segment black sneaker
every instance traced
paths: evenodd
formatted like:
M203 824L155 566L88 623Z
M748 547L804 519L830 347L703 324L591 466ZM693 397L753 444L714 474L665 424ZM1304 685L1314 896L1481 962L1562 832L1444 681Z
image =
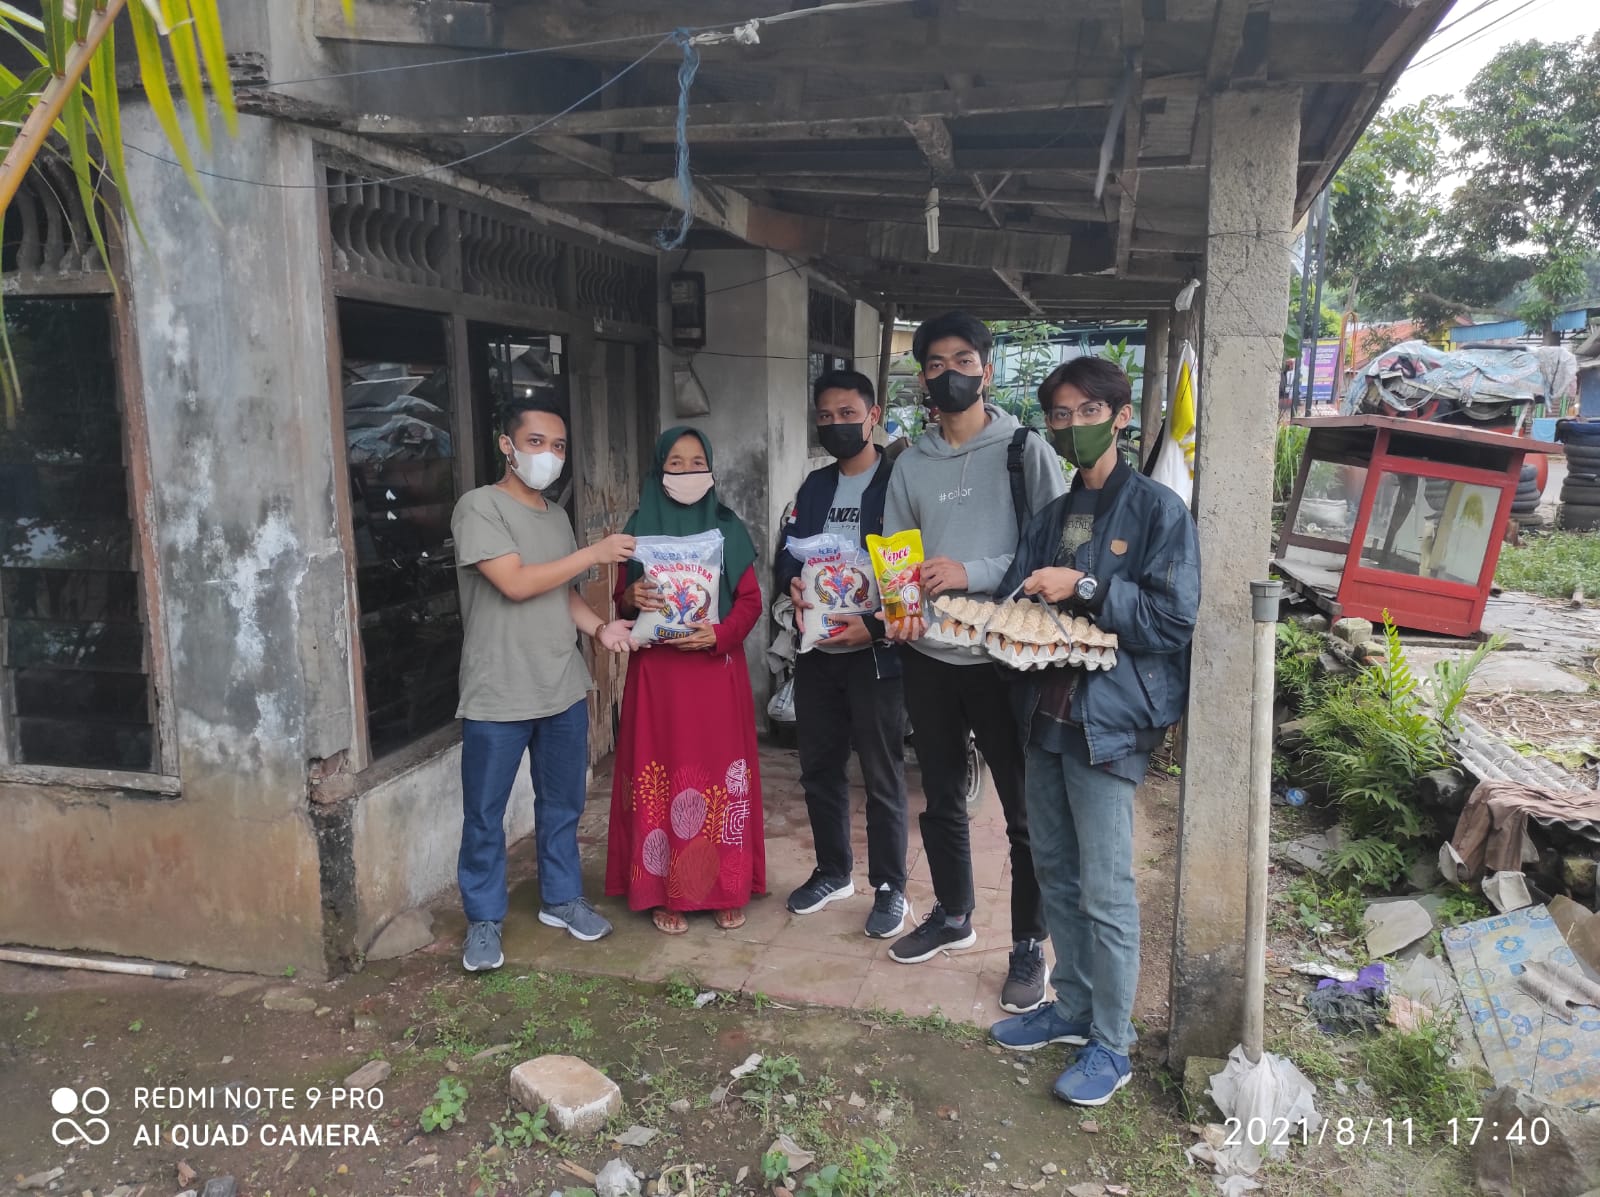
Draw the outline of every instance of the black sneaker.
M890 949L889 957L899 963L910 964L924 962L945 951L974 946L977 938L969 914L960 926L950 926L947 922L947 915L940 904L935 903L930 913L918 928L898 940Z
M805 915L817 912L830 902L850 897L854 892L852 879L825 876L820 870L814 870L807 882L790 894L786 907L791 913Z
M900 934L910 913L910 908L905 896L886 882L879 886L875 893L873 909L866 922L865 933L868 937L882 939L890 938Z
M1016 944L1011 953L1007 979L1003 985L1000 1004L1003 1009L1014 1014L1022 1014L1035 1010L1045 1003L1046 973L1043 952L1037 941L1029 939Z

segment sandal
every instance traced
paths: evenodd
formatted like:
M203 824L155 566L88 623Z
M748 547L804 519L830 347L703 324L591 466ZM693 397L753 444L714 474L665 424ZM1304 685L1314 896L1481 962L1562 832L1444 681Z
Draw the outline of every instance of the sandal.
M742 927L747 920L743 909L728 909L715 911L714 920L718 928L729 931Z
M658 908L652 911L652 920L657 930L667 935L672 936L685 934L688 930L687 921L681 913L662 908Z

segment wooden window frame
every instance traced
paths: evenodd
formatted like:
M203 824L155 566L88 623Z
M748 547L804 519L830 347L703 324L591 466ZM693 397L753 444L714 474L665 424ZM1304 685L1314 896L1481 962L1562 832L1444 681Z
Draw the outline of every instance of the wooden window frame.
M105 271L50 276L17 274L6 277L7 300L106 299L110 301L113 371L121 415L121 433L129 488L130 526L134 533L143 631L143 660L152 708L152 769L148 772L20 763L16 760L14 680L10 668L5 669L0 687L0 783L37 785L99 791L116 791L138 796L173 798L181 794L181 774L171 667L167 644L155 528L150 515L155 506L147 414L138 357L135 317L127 280L127 260L118 208L111 206L119 218L103 221L112 260Z

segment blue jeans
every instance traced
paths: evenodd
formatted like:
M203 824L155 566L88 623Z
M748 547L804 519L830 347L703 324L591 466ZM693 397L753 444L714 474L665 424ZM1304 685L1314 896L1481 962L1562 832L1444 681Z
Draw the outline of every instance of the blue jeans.
M1132 856L1133 798L1137 785L1089 764L1086 743L1081 751L1051 752L1030 744L1026 759L1026 804L1035 868L1043 898L1046 921L1058 960L1051 976L1058 1014L1072 1022L1090 1021L1092 1039L1120 1055L1128 1055L1135 1039L1131 1019L1140 961L1139 909L1135 893Z
M583 894L576 828L586 799L588 715L586 698L562 713L541 719L509 722L464 720L461 762L463 801L463 828L458 864L458 881L468 921L503 921L507 908L507 849L504 830L505 811L524 751L528 752L535 795L534 808L540 894L544 906L562 905Z

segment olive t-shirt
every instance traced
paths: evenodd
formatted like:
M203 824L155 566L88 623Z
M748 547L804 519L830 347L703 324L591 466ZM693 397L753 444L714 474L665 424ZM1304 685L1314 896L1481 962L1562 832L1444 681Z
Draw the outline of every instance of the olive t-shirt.
M577 631L568 606L570 588L566 584L526 601L509 600L476 567L477 563L515 553L523 564L544 564L572 554L578 548L567 512L553 504L543 511L534 510L492 485L474 489L459 499L451 519L464 631L457 717L483 721L518 721L559 715L584 698L592 684L577 643Z

